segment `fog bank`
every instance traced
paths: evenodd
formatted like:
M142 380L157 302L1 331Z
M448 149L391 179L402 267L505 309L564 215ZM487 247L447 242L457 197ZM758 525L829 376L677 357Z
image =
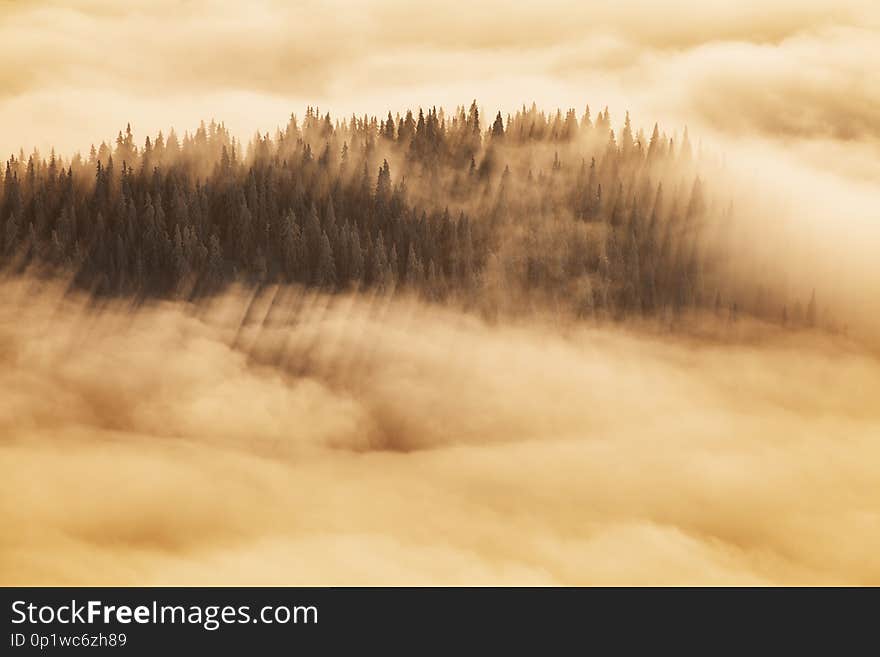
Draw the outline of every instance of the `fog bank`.
M143 307L94 303L55 286L22 279L2 283L0 317L0 462L0 582L7 584L880 584L880 526L879 361L845 338L744 324L724 328L725 340L700 340L593 326L491 325L455 312L377 296L324 296L293 289L271 289L256 297L238 290L198 308L174 302Z

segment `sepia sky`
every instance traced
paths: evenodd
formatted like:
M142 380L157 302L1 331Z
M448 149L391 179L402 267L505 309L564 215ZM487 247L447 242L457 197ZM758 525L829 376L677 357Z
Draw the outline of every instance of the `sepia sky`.
M244 138L284 123L291 111L301 114L308 103L339 113L378 113L420 104L454 106L477 98L487 111L510 110L534 100L544 107L610 107L616 124L628 108L638 124L666 123L671 132L686 123L706 134L756 135L796 141L873 142L880 140L880 83L873 63L880 57L880 7L871 0L672 0L661 7L645 0L510 3L493 0L461 6L393 0L297 2L258 0L244 4L227 0L0 0L0 152L54 146L66 154L111 137L130 120L139 139L173 124L181 132L215 116ZM876 159L861 153L875 167L864 174L880 177Z

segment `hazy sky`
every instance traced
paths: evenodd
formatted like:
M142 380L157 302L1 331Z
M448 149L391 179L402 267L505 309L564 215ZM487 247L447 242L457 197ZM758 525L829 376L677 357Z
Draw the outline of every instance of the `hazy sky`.
M665 120L672 131L684 124L736 134L770 134L776 137L859 141L880 139L880 85L873 62L880 56L880 10L873 0L672 0L661 7L647 0L510 2L489 0L454 9L446 3L418 3L396 0L296 2L257 0L244 4L227 0L0 0L0 152L54 145L66 153L111 137L130 120L139 138L173 124L182 132L213 116L244 137L283 124L291 111L302 114L305 104L317 104L336 113L377 113L419 104L456 105L477 98L487 110L512 109L523 102L552 107L610 106L616 124L628 108L640 125Z

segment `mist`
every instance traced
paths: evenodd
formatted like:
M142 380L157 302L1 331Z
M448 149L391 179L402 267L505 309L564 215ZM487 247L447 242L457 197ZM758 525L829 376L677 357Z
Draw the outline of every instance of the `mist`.
M876 553L880 545L878 447L880 362L852 341L814 331L795 332L742 321L723 342L611 326L555 325L531 319L492 325L470 315L404 298L370 294L328 296L295 288L231 292L204 304L97 302L62 285L31 278L4 281L0 317L0 375L5 393L0 404L0 523L0 579L6 584L792 584L880 584Z
M803 303L814 286L824 304L862 334L880 333L880 281L874 261L880 245L880 145L877 84L871 84L870 63L876 60L880 14L871 0L775 0L771 2L675 2L662 9L640 0L614 4L557 1L508 7L493 1L471 10L465 23L439 5L413 11L398 0L372 0L354 3L284 3L261 0L244 12L226 0L130 3L125 10L106 0L44 0L26 3L0 2L0 123L16 127L0 133L0 149L7 154L38 147L44 156L53 148L65 156L108 141L130 121L139 139L173 127L194 133L201 120L222 119L239 141L286 124L291 112L315 104L339 117L438 105L450 108L477 97L484 117L510 113L535 100L544 108L610 107L617 134L626 111L648 131L655 120L672 135L689 126L695 145L726 162L728 180L741 180L738 197L759 199L760 207L747 207L736 214L745 253L763 252L758 269L784 273L785 284Z
M0 210L0 585L880 585L880 151L880 91L872 65L880 55L880 5L872 0L748 0L507 3L491 0L460 13L445 6L382 0L350 2L177 0L0 0L0 149L6 161ZM447 132L442 166L400 134L400 119L423 110ZM554 133L568 111L581 123L576 137ZM335 269L320 267L324 237ZM662 155L649 153L655 121ZM603 203L588 172L595 159ZM236 252L252 223L253 242ZM390 109L391 138L380 133ZM497 111L504 136L493 135Z

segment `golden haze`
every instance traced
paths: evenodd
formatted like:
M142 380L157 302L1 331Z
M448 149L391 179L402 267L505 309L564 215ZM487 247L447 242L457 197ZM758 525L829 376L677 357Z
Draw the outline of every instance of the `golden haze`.
M749 192L740 215L744 248L766 248L790 276L831 281L822 300L848 315L853 339L744 323L723 341L677 338L607 326L550 326L531 320L493 326L452 310L372 296L324 296L293 289L271 290L257 299L242 327L252 293L236 289L207 307L162 302L135 311L121 302L98 308L59 285L21 278L0 283L0 524L0 582L7 584L805 584L880 583L880 407L880 363L872 349L880 335L880 104L880 5L872 0L749 0L739 1L478 3L463 17L445 5L383 0L356 2L236 2L0 0L0 151L85 152L130 122L140 138L171 127L192 131L201 119L221 119L241 138L272 129L309 103L341 115L481 101L488 116L535 100L544 107L610 107L617 127L628 108L639 125L663 124L701 137L703 151L721 157L732 184ZM274 293L296 312L280 315L269 308Z
M0 335L2 449L0 578L4 583L59 584L822 584L878 583L878 490L880 361L849 341L740 323L727 345L627 332L619 328L553 327L530 322L493 327L451 311L378 296L326 296L290 289L231 293L208 306L156 305L133 314L125 304L96 308L61 287L20 280L3 284Z

